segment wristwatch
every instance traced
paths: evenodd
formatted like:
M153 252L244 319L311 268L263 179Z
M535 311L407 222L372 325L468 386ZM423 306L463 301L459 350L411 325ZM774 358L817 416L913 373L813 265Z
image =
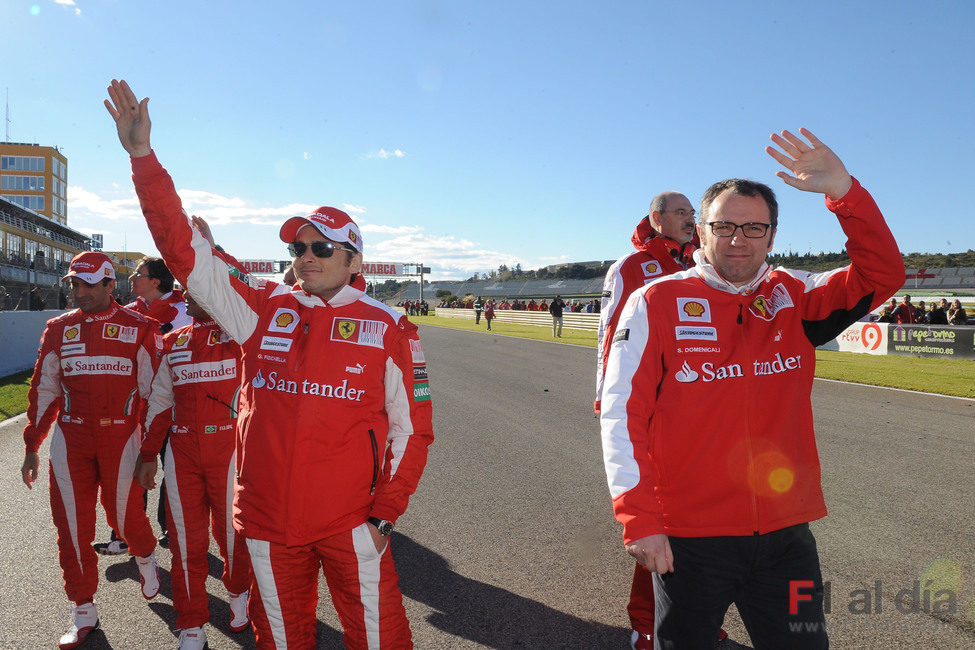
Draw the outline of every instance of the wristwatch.
M379 519L374 517L370 517L366 520L375 526L380 534L384 536L389 536L393 529L393 523L386 520Z

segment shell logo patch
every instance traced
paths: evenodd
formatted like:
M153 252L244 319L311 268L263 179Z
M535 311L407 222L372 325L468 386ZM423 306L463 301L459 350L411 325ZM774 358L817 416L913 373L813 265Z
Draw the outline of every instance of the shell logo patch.
M640 265L644 273L645 277L655 277L661 275L663 271L659 262L655 260L650 260Z
M348 339L355 333L357 325L354 321L342 320L337 322L336 328L340 336L344 339Z
M186 346L190 339L190 335L187 333L181 333L176 339L174 345L174 349L182 348Z
M292 333L295 329L300 321L298 312L292 309L281 307L276 310L268 325L267 331L281 333Z
M687 298L679 297L677 300L678 316L680 321L701 322L711 322L711 316L709 303L707 299L699 298Z
M79 326L77 325L64 330L63 337L64 341L70 342L77 338L80 334Z

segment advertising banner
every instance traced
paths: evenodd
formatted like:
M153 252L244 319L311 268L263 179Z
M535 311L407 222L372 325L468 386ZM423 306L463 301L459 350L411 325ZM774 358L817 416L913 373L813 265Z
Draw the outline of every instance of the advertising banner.
M831 348L841 351L867 353L877 355L886 355L888 351L888 325L884 323L858 322L850 326L836 338L837 347Z
M975 328L965 327L889 324L888 329L888 354L894 354L944 358L975 359Z
M274 260L241 260L245 272L251 274L271 274L277 272L276 263Z
M368 263L364 262L362 266L362 275L369 275L398 276L403 275L403 264L391 263Z

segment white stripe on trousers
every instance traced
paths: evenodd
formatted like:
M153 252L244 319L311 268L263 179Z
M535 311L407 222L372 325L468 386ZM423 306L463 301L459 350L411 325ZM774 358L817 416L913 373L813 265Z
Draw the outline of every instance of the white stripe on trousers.
M270 553L270 544L267 540L247 539L246 543L249 551L254 578L257 582L262 602L276 648L280 650L286 650L287 644L282 611L271 564Z
M56 423L50 449L51 471L57 484L61 502L65 512L65 516L78 562L79 571L83 571L78 536L78 529L77 508L73 484L67 462L66 442L63 431Z
M179 492L179 486L176 463L174 455L172 441L165 445L164 472L168 502L172 519L170 525L175 530L179 547L181 551L181 564L183 571L185 588L188 601L190 597L190 578L188 568L188 554L186 534L186 523Z
M353 545L358 561L358 573L360 588L360 598L363 609L363 621L366 631L368 648L378 650L380 646L379 605L379 592L380 568L382 556L388 549L388 541L383 553L377 553L368 525L364 523L352 530Z
M118 528L119 538L126 540L125 529L125 520L128 502L134 478L136 466L140 456L141 434L138 428L129 436L121 455L116 480L116 521Z

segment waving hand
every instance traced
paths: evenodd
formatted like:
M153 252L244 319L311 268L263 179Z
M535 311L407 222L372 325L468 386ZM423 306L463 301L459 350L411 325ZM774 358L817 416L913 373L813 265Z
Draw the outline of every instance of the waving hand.
M150 138L151 124L147 106L149 99L145 98L139 102L127 82L113 79L108 89L109 99L104 101L106 108L116 122L119 139L124 149L133 157L142 157L151 153Z
M769 146L765 149L767 153L790 171L792 175L784 171L780 171L776 174L786 183L800 190L825 194L832 199L841 199L852 186L852 180L844 165L832 150L820 141L815 135L805 128L800 128L799 133L806 138L807 142L786 130L771 136L772 141L780 147L782 151Z

